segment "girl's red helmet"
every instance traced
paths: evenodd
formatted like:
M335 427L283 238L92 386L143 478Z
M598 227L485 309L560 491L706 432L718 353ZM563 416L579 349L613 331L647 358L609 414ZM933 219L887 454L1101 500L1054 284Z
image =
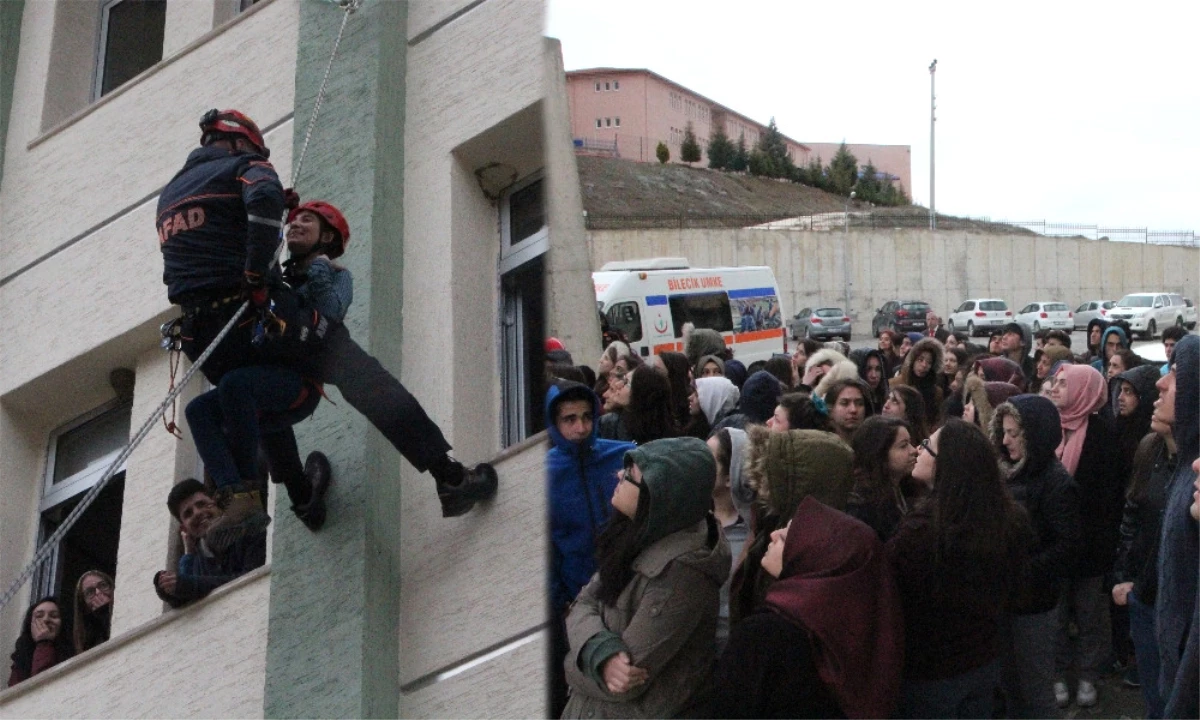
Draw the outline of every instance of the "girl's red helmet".
M288 213L287 222L291 223L299 212L309 211L318 215L328 223L339 236L336 246L327 253L330 258L340 257L345 251L350 238L350 229L344 216L336 207L329 203L322 201L310 201L300 205Z
M266 145L262 134L256 123L243 113L234 109L220 110L213 109L204 114L199 124L202 131L201 144L206 146L211 140L213 134L240 135L257 148L258 152L265 158L269 158L270 152Z

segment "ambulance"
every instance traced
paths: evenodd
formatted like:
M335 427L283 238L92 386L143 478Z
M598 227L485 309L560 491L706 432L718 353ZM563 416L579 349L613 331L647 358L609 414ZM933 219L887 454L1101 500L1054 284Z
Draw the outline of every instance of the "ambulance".
M683 328L689 322L696 328L709 328L720 332L735 358L748 366L755 361L768 359L774 354L787 352L786 315L780 303L778 287L772 269L765 266L692 268L686 258L675 257L611 262L592 274L598 307L611 326L623 331L633 351L644 357L667 351L684 352Z

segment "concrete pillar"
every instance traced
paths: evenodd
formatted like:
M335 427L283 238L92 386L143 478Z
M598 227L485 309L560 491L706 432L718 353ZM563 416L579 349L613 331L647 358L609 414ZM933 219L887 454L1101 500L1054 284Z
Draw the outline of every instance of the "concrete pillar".
M264 709L265 717L394 717L398 715L400 481L398 456L330 386L330 402L323 402L312 419L296 426L302 456L318 448L328 455L335 471L327 523L318 534L307 530L287 508L286 492L277 492ZM352 230L350 247L340 262L352 271L355 281L354 304L346 321L352 335L397 374L401 331L400 287L403 228L404 124L407 2L366 2L348 20L321 109L296 186L303 198L330 200L344 212ZM344 12L331 2L301 3L297 65L294 162L299 164L303 138Z

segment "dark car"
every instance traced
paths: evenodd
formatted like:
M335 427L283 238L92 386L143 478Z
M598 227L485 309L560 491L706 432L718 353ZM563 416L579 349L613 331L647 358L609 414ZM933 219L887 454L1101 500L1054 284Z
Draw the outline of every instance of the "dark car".
M792 318L789 322L790 335L793 339L808 338L817 339L839 337L849 342L852 334L850 319L844 312L842 308L832 307L824 308L806 308Z
M872 321L871 332L873 337L877 337L881 329L890 329L903 333L915 331L922 332L926 329L926 315L931 309L927 302L915 300L897 300L884 303L877 311Z

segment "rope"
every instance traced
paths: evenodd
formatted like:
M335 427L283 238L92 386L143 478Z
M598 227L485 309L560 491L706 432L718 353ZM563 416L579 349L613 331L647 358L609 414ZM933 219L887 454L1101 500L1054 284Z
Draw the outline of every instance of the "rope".
M249 301L246 301L184 375L178 386L171 391L158 407L147 419L131 440L109 466L100 481L92 487L45 543L40 547L33 558L0 600L0 610L6 607L19 590L58 545L61 539L105 487L116 472L145 437L170 405L183 390L193 376L203 365L249 307Z
M345 11L315 102L313 112L310 118L297 162L292 174L290 186L295 187L315 125L321 107L334 60L350 15L357 10L363 0L338 0L337 4L342 7Z
M110 464L102 478L83 497L49 538L37 550L34 557L0 599L0 610L7 606L24 584L57 547L63 537L92 503L132 452L144 439L158 418L165 420L166 409L172 405L194 375L203 365L249 307L249 301L246 301L188 370L177 386L173 384L171 390L155 412L149 417L114 461ZM345 13L326 68L306 131L300 154L292 176L292 187L299 175L323 100L334 61L350 15L360 7L364 0L333 0Z

